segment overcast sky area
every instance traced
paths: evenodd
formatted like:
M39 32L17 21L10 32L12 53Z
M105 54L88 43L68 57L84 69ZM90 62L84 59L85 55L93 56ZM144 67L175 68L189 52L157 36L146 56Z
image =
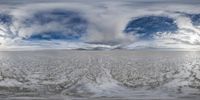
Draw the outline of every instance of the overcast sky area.
M134 2L170 2L172 3L176 2L183 3L193 3L200 2L199 0L0 0L0 3L3 4L19 4L30 3L34 3L49 2L97 2L110 1L114 2L118 1L122 1L125 2L123 1Z
M200 50L200 0L0 0L0 49L5 50L10 49L14 50L19 49L35 49L54 48L77 49L94 49L98 48L105 49L113 49L117 48L124 49L153 48L176 49L191 49Z

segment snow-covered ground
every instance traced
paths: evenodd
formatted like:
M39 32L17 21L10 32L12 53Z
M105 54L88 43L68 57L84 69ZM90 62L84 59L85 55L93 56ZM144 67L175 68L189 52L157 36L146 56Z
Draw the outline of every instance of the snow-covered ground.
M89 51L67 50L45 50L43 51L18 51L0 52L0 99L3 100L67 100L73 99L78 100L118 100L153 99L164 99L199 100L200 96L200 52L172 51L131 51L123 50L101 51Z

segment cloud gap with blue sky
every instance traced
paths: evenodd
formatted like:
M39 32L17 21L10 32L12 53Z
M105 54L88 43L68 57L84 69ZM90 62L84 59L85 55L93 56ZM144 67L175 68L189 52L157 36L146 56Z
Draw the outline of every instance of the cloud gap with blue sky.
M104 49L126 49L149 48L180 49L200 49L200 7L199 9L200 1L194 0L189 1L185 0L122 0L85 0L84 2L81 0L60 0L56 1L52 0L14 0L10 1L4 0L0 0L0 50L9 49L37 49L52 48L75 49L95 49L99 48Z

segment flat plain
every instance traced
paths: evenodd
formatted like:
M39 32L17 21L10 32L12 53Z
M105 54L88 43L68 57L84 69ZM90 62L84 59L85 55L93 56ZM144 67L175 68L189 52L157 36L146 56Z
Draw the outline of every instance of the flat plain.
M163 100L171 99L176 100L200 100L200 52L190 51L155 51L151 50L143 51L114 50L108 51L95 51L73 50L42 50L40 51L0 51L0 99L3 100L139 100L156 100L154 99Z

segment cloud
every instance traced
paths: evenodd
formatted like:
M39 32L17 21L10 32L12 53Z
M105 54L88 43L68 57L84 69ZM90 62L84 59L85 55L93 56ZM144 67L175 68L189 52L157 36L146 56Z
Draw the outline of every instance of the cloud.
M54 47L61 48L89 47L101 46L100 47L112 48L116 47L132 49L139 47L164 48L199 48L200 40L200 35L199 18L200 10L198 1L192 0L189 2L186 0L173 0L169 1L163 0L118 0L84 0L86 1L78 0L59 0L56 2L53 0L16 0L12 1L4 0L0 0L0 5L2 9L0 12L0 42L2 48L17 47L39 47L50 48ZM142 38L141 40L142 34L151 34L152 40ZM131 22L135 27L131 26L130 32L124 31ZM139 25L134 21L139 18L143 20L149 19L149 21L139 21ZM133 33L140 29L137 34ZM176 29L172 31L168 30ZM134 34L126 34L128 33L132 33ZM149 35L146 35L149 39Z

